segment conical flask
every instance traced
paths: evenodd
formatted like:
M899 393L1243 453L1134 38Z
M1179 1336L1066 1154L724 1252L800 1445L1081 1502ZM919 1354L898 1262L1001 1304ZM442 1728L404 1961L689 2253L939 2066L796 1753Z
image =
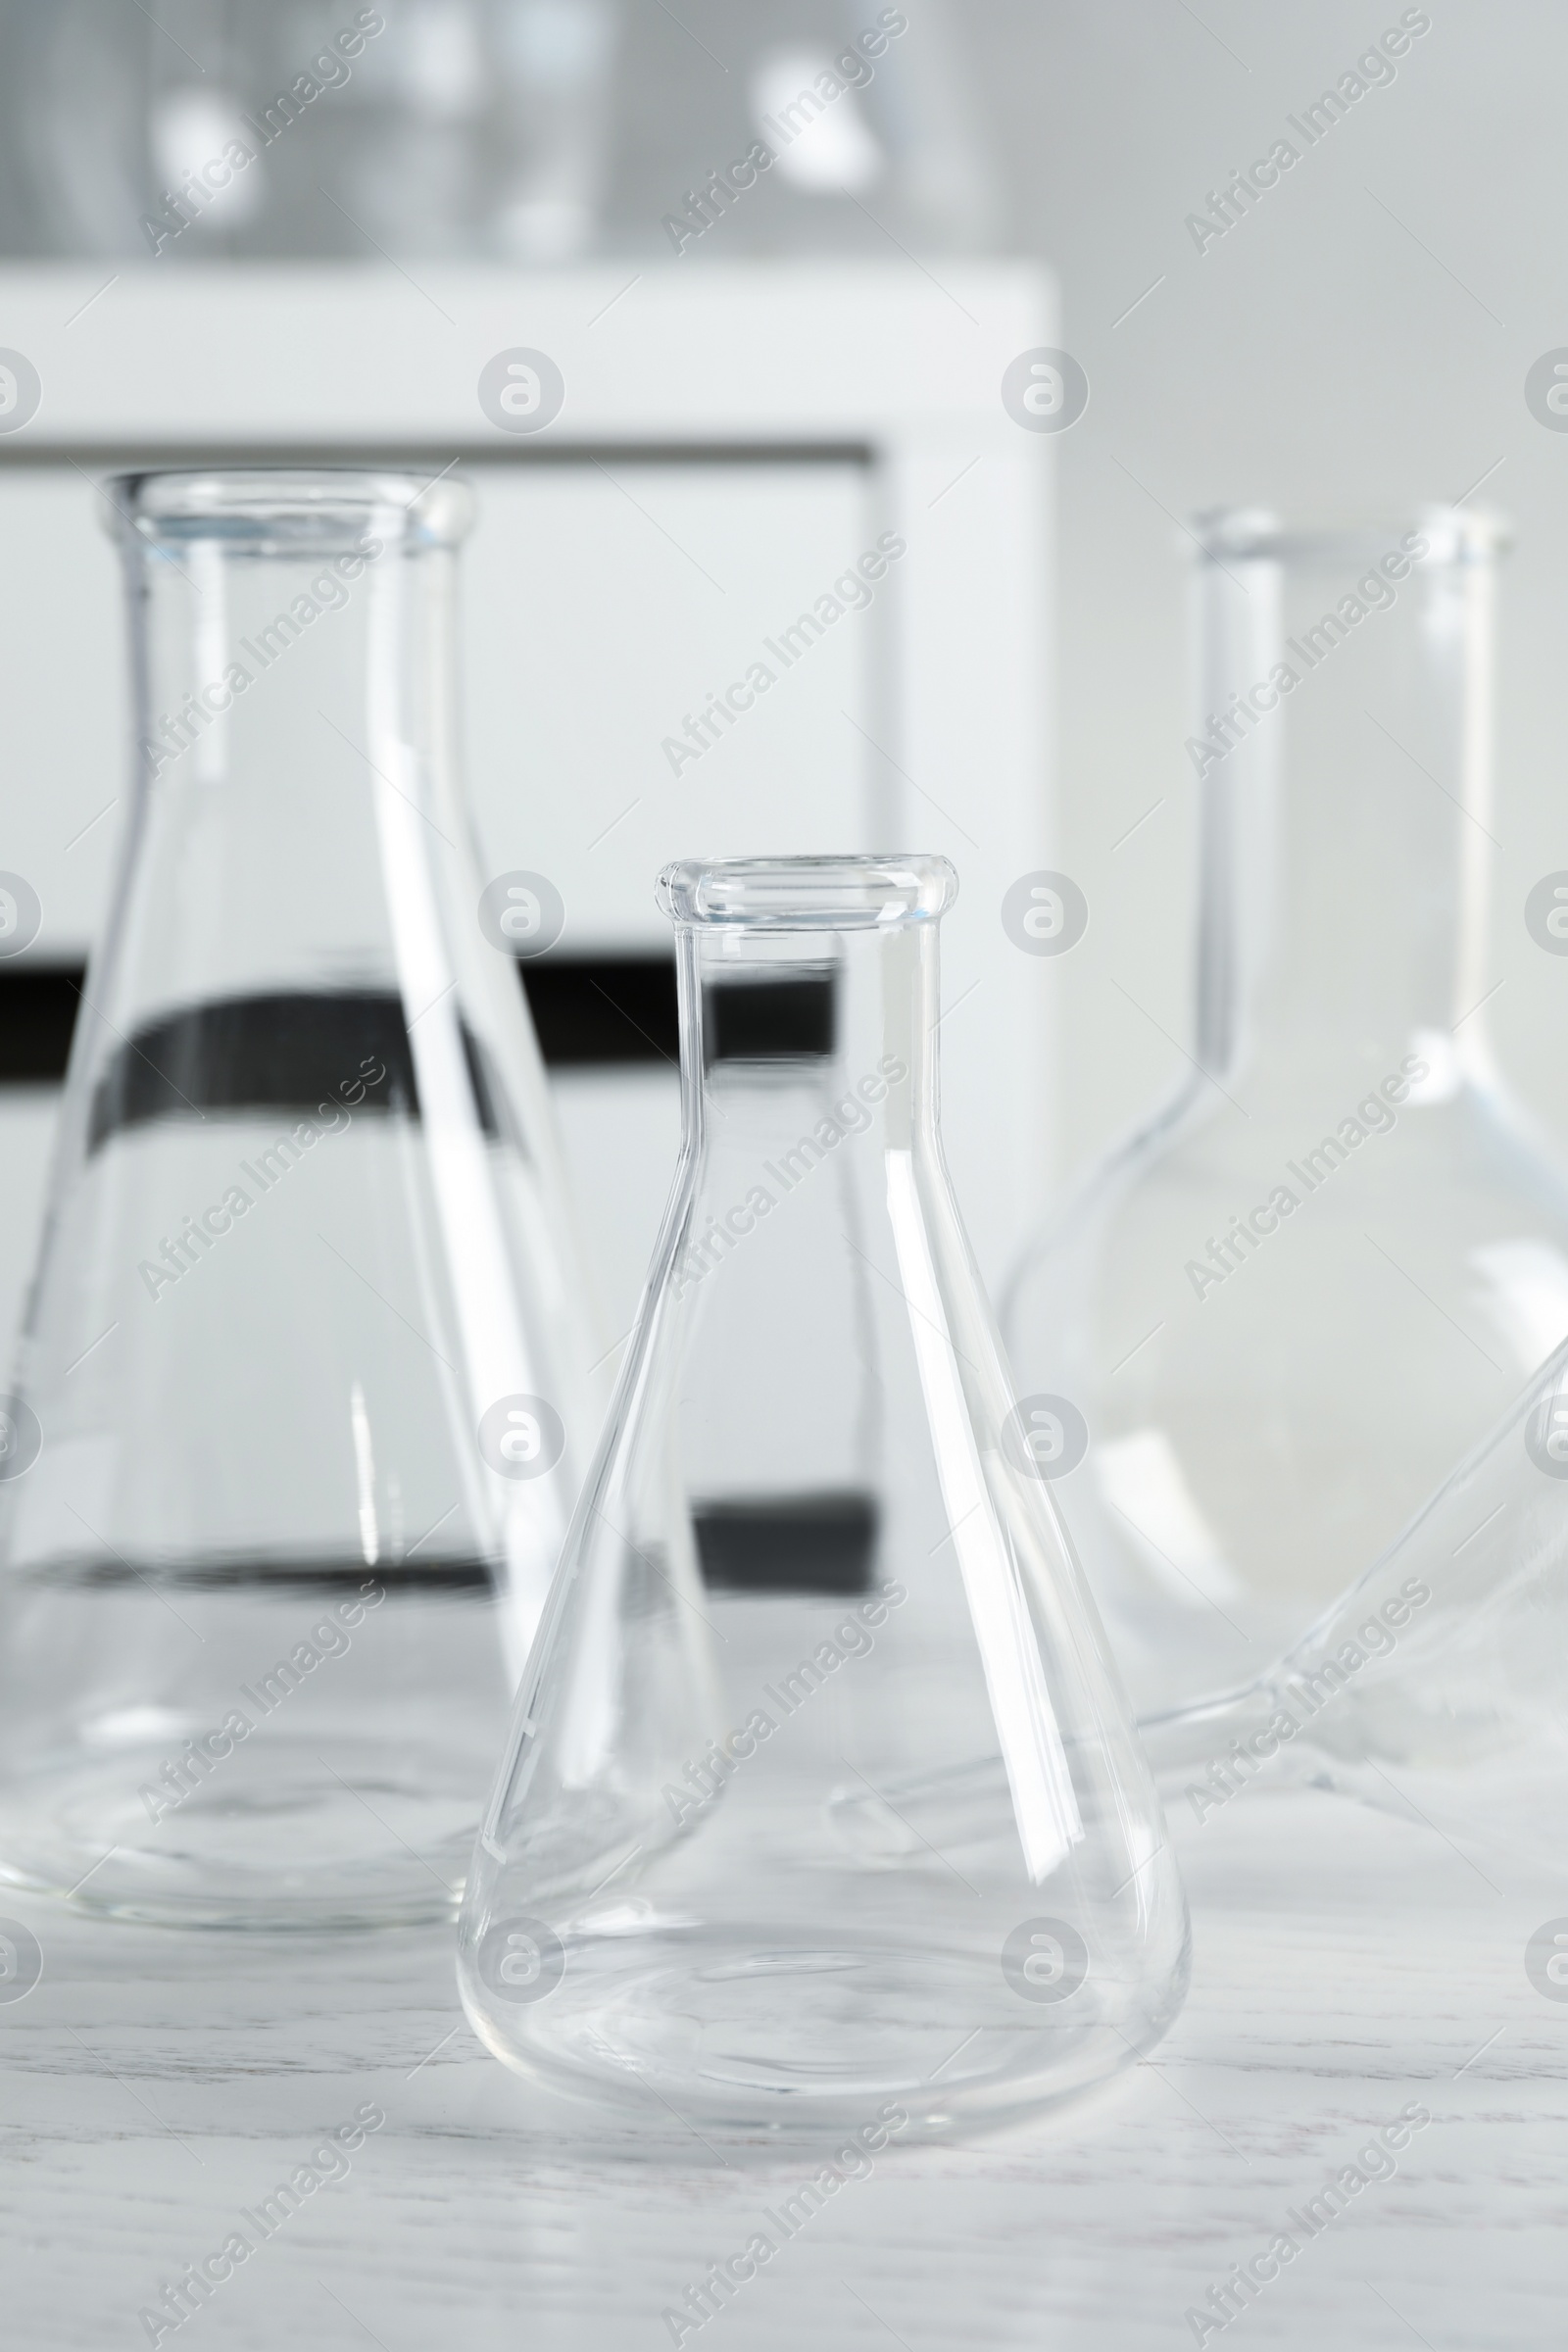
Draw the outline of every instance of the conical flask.
M1560 1870L1568 1829L1568 1348L1565 1342L1513 1402L1483 1444L1450 1474L1395 1544L1291 1650L1253 1683L1230 1695L1143 1724L1144 1735L1171 1802L1203 1823L1255 1785L1306 1781L1476 1842L1485 1852Z
M85 983L0 1476L0 1870L9 1881L142 1919L275 1926L417 1918L453 1907L514 1688L597 1429L590 1365L597 1354L537 1054L505 932L487 920L453 757L452 608L467 491L408 473L157 473L113 484L131 600L137 749L122 865L110 920Z
M679 944L685 1133L681 1165L616 1396L566 1546L469 1876L460 1930L459 1979L469 2017L493 2052L529 2077L584 2098L683 2116L703 2130L921 2132L1026 2111L1106 2077L1154 2043L1180 2006L1189 1956L1185 1903L1159 1809L1100 1628L1031 1447L949 1185L936 1125L937 923L956 885L944 859L766 859L667 867L659 888Z
M1089 1425L1088 1455L1059 1488L1063 1507L1142 1717L1252 1678L1375 1560L1568 1330L1568 1183L1500 1083L1487 1046L1485 1002L1495 982L1483 938L1489 834L1493 595L1500 526L1460 510L1349 532L1296 533L1250 512L1198 518L1199 717L1187 751L1202 796L1196 1036L1183 1083L1044 1225L1012 1283L1002 1320L1023 1391L1066 1397Z

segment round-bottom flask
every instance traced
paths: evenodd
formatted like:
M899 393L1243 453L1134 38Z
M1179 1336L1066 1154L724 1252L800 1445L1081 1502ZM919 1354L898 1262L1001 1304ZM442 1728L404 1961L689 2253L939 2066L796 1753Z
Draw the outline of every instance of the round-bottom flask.
M1502 1086L1485 1042L1486 1002L1498 983L1483 939L1489 851L1492 613L1498 525L1466 512L1444 511L1358 531L1301 534L1252 513L1201 517L1197 583L1201 712L1187 751L1202 796L1196 1039L1180 1087L1042 1226L1011 1285L1003 1319L1021 1389L1066 1398L1087 1421L1090 1446L1056 1489L1142 1720L1250 1680L1356 1580L1568 1331L1568 1181Z
M1160 1812L1100 1628L1020 1415L943 1163L936 1119L937 928L956 877L940 858L761 861L669 867L660 889L680 942L685 1142L678 1177L610 1421L567 1543L470 1873L460 1931L459 1977L467 2013L490 2049L523 2074L581 2096L717 2128L923 2133L1038 2109L1110 2076L1156 2042L1181 2005L1189 1957L1185 1903Z

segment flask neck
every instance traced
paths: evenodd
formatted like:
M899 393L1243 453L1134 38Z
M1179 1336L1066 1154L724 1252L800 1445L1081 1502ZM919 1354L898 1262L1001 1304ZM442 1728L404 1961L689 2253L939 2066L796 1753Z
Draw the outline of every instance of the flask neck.
M938 949L935 921L884 930L776 933L739 927L712 933L686 929L681 937L686 1142L710 1169L767 1144L781 1155L771 1165L786 1181L853 1140L858 1152L918 1152L936 1143L937 1102Z
M1199 710L1188 752L1202 777L1200 941L1197 991L1199 1061L1216 1075L1322 1068L1326 1081L1349 1062L1396 1070L1403 1055L1422 1055L1446 1091L1484 1060L1484 928L1491 831L1493 542L1424 518L1424 528L1219 554L1199 567Z
M396 982L417 1010L440 982L427 893L416 886L430 857L469 856L465 820L454 801L451 537L428 527L412 481L318 476L317 498L259 475L148 481L128 488L130 519L122 535L131 601L137 780L120 919L137 997L150 1004L287 988L364 988Z

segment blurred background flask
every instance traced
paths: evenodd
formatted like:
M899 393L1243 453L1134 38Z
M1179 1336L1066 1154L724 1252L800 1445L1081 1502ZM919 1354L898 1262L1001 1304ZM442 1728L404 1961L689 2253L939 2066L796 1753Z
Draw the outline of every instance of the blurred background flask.
M1490 849L1494 591L1501 526L1482 514L1441 509L1379 527L1310 534L1283 530L1271 515L1234 510L1197 518L1198 717L1187 750L1202 794L1195 1047L1176 1092L1102 1164L1024 1254L1003 1316L1021 1389L1067 1397L1086 1417L1093 1442L1060 1494L1141 1713L1160 1713L1252 1676L1357 1579L1568 1331L1568 1183L1504 1092L1487 1047L1484 1005L1494 985L1484 933Z
M880 254L890 236L916 250L965 254L1004 246L1005 210L962 14L948 0L926 0L914 19L903 8L829 0L695 0L675 13L610 0L403 0L386 9L312 0L170 0L150 18L114 0L0 0L0 38L11 69L0 91L0 251L19 257L150 258L169 270L204 260L372 255L485 260L536 269L605 256L682 258Z
M1186 1908L1157 1803L1096 1616L1026 1441L942 1158L936 1121L937 923L956 887L945 859L840 858L672 865L661 881L680 952L685 1133L682 1162L618 1391L528 1671L468 1885L460 1936L460 1983L474 2027L499 2057L536 2079L617 2106L649 2089L700 2129L942 2131L962 2119L1023 2113L1107 2077L1156 2041L1180 2007L1187 1968Z
M523 876L481 890L453 759L452 570L470 506L463 486L409 473L154 473L111 485L130 592L138 744L118 894L82 992L43 1240L0 1457L0 1868L12 1882L144 1918L287 1926L414 1918L450 1909L596 1423L591 1365L599 1351L565 1208L548 1103L511 942L519 925L535 944L560 911Z

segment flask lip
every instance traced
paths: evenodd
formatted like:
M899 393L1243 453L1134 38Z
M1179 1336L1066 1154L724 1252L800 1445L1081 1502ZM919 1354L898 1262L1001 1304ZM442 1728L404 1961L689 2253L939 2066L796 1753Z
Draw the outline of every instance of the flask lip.
M1427 564L1491 561L1507 552L1514 538L1508 517L1492 509L1429 501L1396 514L1363 515L1341 522L1286 522L1272 510L1249 505L1202 510L1191 516L1183 546L1197 545L1199 562L1215 566L1235 562L1272 560L1303 565L1350 569L1406 552L1400 545L1406 534L1425 537L1428 549L1411 561Z
M287 557L351 552L368 533L407 549L457 546L472 520L473 501L468 485L446 474L433 477L416 469L257 466L238 468L179 468L128 472L110 477L108 528L125 549L208 541L227 544L240 554Z
M662 910L680 928L724 927L773 931L844 931L893 928L939 919L958 894L956 869L943 856L904 856L793 857L680 860L665 866L658 877L657 898Z

